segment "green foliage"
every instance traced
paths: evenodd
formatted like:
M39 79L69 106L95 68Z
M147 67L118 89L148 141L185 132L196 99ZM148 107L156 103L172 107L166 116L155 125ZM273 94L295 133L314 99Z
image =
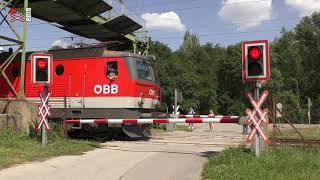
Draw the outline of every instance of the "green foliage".
M316 149L290 148L286 148L272 149L267 152L263 153L261 157L257 159L254 154L254 153L249 150L241 148L235 148L233 149L228 149L217 155L212 155L209 160L205 165L202 175L204 179L318 179L320 176L320 151Z
M283 107L285 110L285 112L289 119L293 120L292 121L300 123L307 123L307 118L305 118L305 121L303 122L303 117L304 117L308 117L307 116L307 110L302 108L299 103L299 99L296 95L289 91L284 91L280 93L279 92L278 101L283 103ZM302 122L299 121L301 121L302 119Z
M241 76L241 44L230 45L226 47L223 47L209 43L201 46L198 36L188 31L184 35L184 40L180 48L173 53L168 46L159 42L152 42L151 47L151 53L156 55L157 59L156 66L159 72L160 79L163 90L164 100L170 108L173 103L174 89L182 90L183 100L180 104L182 109L182 113L186 113L190 107L194 108L197 113L207 114L211 108L215 114L226 114L243 115L246 107L250 105L244 95L246 91L253 91L253 84L243 83ZM284 105L284 109L290 120L296 123L307 122L307 97L311 98L313 104L311 113L313 122L319 123L320 119L320 68L319 64L320 50L320 13L314 13L312 16L303 18L294 30L289 31L283 28L280 36L273 41L270 46L271 72L271 80L263 84L263 89L268 89L271 96L275 96L278 101Z

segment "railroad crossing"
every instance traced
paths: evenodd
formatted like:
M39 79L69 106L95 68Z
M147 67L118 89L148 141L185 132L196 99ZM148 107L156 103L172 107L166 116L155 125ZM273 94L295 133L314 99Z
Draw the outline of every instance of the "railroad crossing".
M245 116L178 115L177 94L175 98L174 115L170 118L154 118L164 94L167 105L171 102L170 93L161 91L180 87L189 88L194 86L181 81L179 75L190 72L190 82L200 84L192 91L186 93L193 102L182 102L190 107L190 114L196 114L192 108L202 111L207 111L211 108L219 111L242 113L236 108L246 104L238 97L241 92L249 90L249 86L234 82L237 76L232 70L237 69L235 61L241 60L238 47L234 45L232 49L211 45L201 46L199 37L188 31L175 11L201 7L185 7L163 12L147 12L137 18L126 9L123 0L0 0L0 14L2 18L0 26L5 23L12 36L0 34L0 96L5 105L1 104L3 123L6 129L12 121L18 131L31 124L32 105L39 103L36 92L44 87L44 94L39 93L41 104L38 108L39 123L35 119L36 131L42 129L42 143L47 144L46 131L50 129L47 116L65 124L64 129L75 134L86 132L93 136L105 130L115 140L122 135L127 135L132 140L137 137L149 140L150 124L182 124L183 132L170 132L157 134L148 141L117 141L102 143L100 149L75 157L62 157L40 163L27 164L0 171L0 179L72 179L173 179L198 179L204 162L208 156L219 152L228 147L239 146L245 140L249 144L255 141L254 149L258 160L260 153L261 138L266 145L270 143L266 126L269 124L268 108L263 108L269 93L266 89L260 96L260 90L266 87L271 87L286 100L293 98L294 105L298 110L303 109L300 104L304 97L308 98L308 120L311 125L311 99L317 108L317 79L305 72L315 72L313 64L317 56L312 50L317 43L300 43L309 39L303 32L308 28L316 38L320 29L311 23L320 17L320 13L302 19L297 28L288 34L289 44L293 44L288 53L280 53L288 47L273 48L275 57L275 67L278 71L276 85L262 87L270 78L269 40L242 41L242 81L252 87L246 95L252 106L245 110ZM166 25L179 24L178 31L186 32L181 49L172 53L169 47L165 57L172 57L177 68L166 78L160 80L166 82L161 89L156 70L155 56L148 56L150 37L141 38L137 35L143 32L142 27L148 27L141 18L147 16L152 20L151 26ZM34 57L37 52L27 53L27 26L34 16L48 24L79 36L92 39L99 42L93 45L84 43L66 48L47 50L49 58ZM233 24L247 25L244 29L260 25L266 20L271 22L271 12L260 16L259 8L238 5L244 3L260 3L258 2L233 2L224 1L218 15ZM247 22L231 13L234 9L240 10L243 15L249 10L255 10L250 16L263 17L261 22ZM293 73L280 72L287 70L286 63L279 63L282 59L287 60L281 56L293 54L299 59L293 63ZM239 120L244 118L251 129L249 136L241 135ZM318 172L319 167L308 158L300 158L300 152L296 157L307 160L308 168ZM14 164L16 159L30 159L20 152L14 155L8 165ZM317 144L318 140L306 140L287 118L290 124L301 137L302 142ZM5 155L19 150L19 148L12 150L13 143L2 149ZM281 37L271 43L276 47L287 32L282 28ZM236 176L241 172L245 180L249 168L229 174ZM22 36L17 31L14 22L23 23ZM165 65L161 69L160 77L166 76L166 70L171 64L161 63ZM191 125L196 124L196 131L190 132L184 129L187 124ZM151 44L157 50L167 49L165 44ZM260 164L249 169L259 173L261 162L249 160ZM271 0L260 8L273 10ZM291 166L300 160L296 159L284 169L294 170ZM233 158L230 167L226 168L227 172L235 167ZM250 34L250 32L232 32L228 34ZM49 95L54 96L54 103L49 102ZM166 16L175 19L175 23L169 22ZM293 142L289 139L280 139L288 144ZM120 13L115 13L116 6L120 6ZM282 177L277 168L275 177ZM210 64L209 60L213 62L207 70L204 64ZM46 94L51 84L53 91ZM211 123L216 123L213 133ZM273 123L277 118L274 110ZM183 62L191 56L188 64ZM300 78L300 74L311 79ZM13 132L9 138L17 137ZM59 142L70 143L59 138ZM216 165L208 171L218 169ZM283 94L286 87L292 87ZM243 148L236 149L243 154ZM5 141L10 142L4 133ZM19 104L24 106L20 112ZM298 39L294 34L301 34ZM161 53L154 52L161 58ZM264 169L271 171L271 166ZM304 115L299 111L298 117ZM279 109L282 114L282 103ZM244 24L233 20L241 20ZM209 37L210 34L199 35ZM208 75L209 79L201 78ZM302 166L296 166L298 171ZM161 176L157 175L161 169ZM283 107L285 113L286 103Z

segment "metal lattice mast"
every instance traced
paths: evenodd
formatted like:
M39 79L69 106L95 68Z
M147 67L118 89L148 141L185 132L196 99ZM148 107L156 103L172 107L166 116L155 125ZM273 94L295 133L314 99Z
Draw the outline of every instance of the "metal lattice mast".
M12 22L8 20L10 18L8 18L10 11L8 11L9 8L14 6L15 2L13 0L9 0L7 1L0 1L0 14L2 18L0 25L1 26L5 23L8 25L11 31L14 35L14 38L0 34L0 39L11 43L8 43L0 44L0 46L7 47L17 47L3 62L0 67L0 76L2 76L12 92L13 92L16 98L23 99L24 97L24 86L25 68L26 48L25 44L26 40L26 32L27 28L26 23L26 18L24 15L24 20L23 37L21 38L18 31L14 27ZM13 86L5 72L8 67L18 54L21 49L22 51L21 73L20 88L20 93L18 94L16 90ZM28 6L28 0L24 0L24 9L25 11Z
M22 48L21 65L21 72L20 87L20 91L18 97L20 99L24 99L25 97L24 91L25 87L25 73L26 55L26 51L27 33L27 27L26 14L24 18L23 33L22 42L23 40ZM28 0L24 0L24 9L25 11L28 7Z

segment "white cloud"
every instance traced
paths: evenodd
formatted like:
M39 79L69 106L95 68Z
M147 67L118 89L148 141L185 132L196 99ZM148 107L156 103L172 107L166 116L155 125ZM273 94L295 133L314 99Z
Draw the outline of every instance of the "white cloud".
M301 16L305 16L309 15L315 11L316 11L320 10L320 0L286 0L285 3L290 6L294 8L298 9L298 12L299 10Z
M186 28L184 24L183 25L180 18L175 12L171 11L170 12L158 13L146 13L142 15L142 17L146 22L146 27L149 29L161 29L175 31L185 31L186 29Z
M62 40L57 40L53 42L50 47L57 46L61 47L65 49L69 46L71 45L71 44Z
M270 20L272 17L272 0L259 0L261 1L253 0L224 0L223 2L223 6L218 13L218 15L222 17L225 21L232 23L240 23L242 24L238 24L238 30L241 30L250 28L262 24L264 20Z

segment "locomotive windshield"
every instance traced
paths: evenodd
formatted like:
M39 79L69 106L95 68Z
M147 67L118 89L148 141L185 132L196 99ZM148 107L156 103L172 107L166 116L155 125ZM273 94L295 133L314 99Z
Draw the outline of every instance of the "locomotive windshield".
M138 78L142 80L148 80L152 81L153 79L153 73L151 65L147 63L139 61L136 62L137 72Z
M153 65L151 61L135 57L126 57L126 63L128 67L130 73L133 79L139 80L146 81L150 82L151 81L157 84L159 84L159 80L156 73Z

